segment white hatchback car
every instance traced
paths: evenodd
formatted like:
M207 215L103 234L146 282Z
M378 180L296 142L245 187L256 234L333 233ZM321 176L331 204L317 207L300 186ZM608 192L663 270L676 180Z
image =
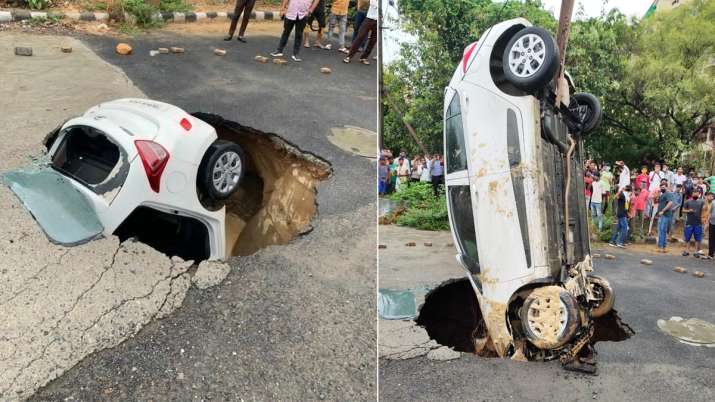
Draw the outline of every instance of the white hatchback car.
M601 112L597 98L589 94L574 94L568 104L556 105L553 84L559 58L556 43L549 33L520 18L496 24L466 48L462 59L445 91L444 112L444 136L446 167L446 190L451 230L458 249L457 259L464 268L476 294L486 327L477 343L501 356L560 356L565 364L574 361L593 333L593 318L608 314L615 299L610 286L604 279L592 276L586 205L582 178L583 135L597 127ZM564 163L568 154L570 165Z
M90 201L107 236L114 234L123 239L142 233L141 241L164 250L171 255L179 255L189 260L221 259L226 257L225 220L225 209L220 202L233 194L238 188L244 172L244 153L238 144L217 139L215 128L177 107L161 102L144 99L120 99L94 106L80 116L69 120L47 137L46 142L52 168L59 172Z

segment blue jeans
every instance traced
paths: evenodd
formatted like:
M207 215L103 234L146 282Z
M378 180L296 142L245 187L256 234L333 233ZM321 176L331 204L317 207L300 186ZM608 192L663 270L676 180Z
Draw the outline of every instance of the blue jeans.
M628 230L628 221L627 217L619 217L617 223L617 227L616 231L612 233L611 242L613 244L624 245L626 238ZM619 241L616 243L617 239Z
M667 243L667 234L672 217L664 215L658 218L658 248L665 248Z
M356 39L359 28L362 23L366 17L367 13L362 11L357 11L354 22L353 31L352 42Z
M602 210L601 203L597 203L591 202L590 206L592 214L592 218L596 221L599 232L600 231L602 230L603 222L603 215Z

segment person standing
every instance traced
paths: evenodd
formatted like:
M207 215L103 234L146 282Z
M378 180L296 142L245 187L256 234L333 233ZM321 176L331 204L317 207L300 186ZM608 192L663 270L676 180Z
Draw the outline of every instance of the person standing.
M423 168L422 158L418 154L412 159L410 178L410 184L414 183L419 182Z
M242 21L237 40L246 44L245 33L253 7L254 7L256 0L236 0L235 8L232 16L228 34L224 39L226 41L230 41L234 35L238 20L242 12L243 15Z
M398 164L396 159L391 158L387 160L389 161L389 165L388 163L390 175L389 180L388 193L392 193L396 191L397 183L397 170Z
M626 164L622 160L615 163L620 169L618 185L618 190L623 189L626 185L630 185L631 179L630 175L630 171Z
M635 182L635 188L648 189L649 189L650 179L648 174L648 170L646 166L641 167L641 173L636 177Z
M715 255L715 206L713 203L713 199L715 199L715 193L709 192L706 197L707 198L709 207L708 208L708 252L707 259L712 259Z
M594 180L590 171L591 170L587 170L584 175L584 195L585 197L587 210L591 209L590 208L590 205L592 193L592 185Z
M325 47L322 42L323 36L323 30L325 29L326 25L325 9L324 0L319 0L318 4L314 11L308 17L306 26L310 29L304 31L303 38L303 46L306 48L310 48L310 33L313 22L316 21L318 22L318 28L316 35L315 47L318 48L324 49Z
M687 178L682 167L678 167L677 170L677 172L675 176L675 184L678 185L678 184L683 185L685 181Z
M342 61L346 63L350 63L352 57L357 53L361 43L370 35L368 42L360 57L360 62L366 65L370 65L369 57L377 40L377 30L378 8L378 4L377 0L370 0L370 3L366 17L361 26L357 36L353 41L347 56Z
M398 158L397 175L397 186L396 191L398 192L402 191L407 188L408 183L410 174L410 168L408 159L402 155Z
M439 196L439 186L444 183L444 167L442 159L440 154L435 154L432 163L431 168L431 172L432 184L435 197Z
M303 33L306 25L306 21L309 15L314 11L318 4L319 0L290 0L282 0L280 10L280 15L284 20L283 30L277 50L269 55L276 57L282 57L284 49L287 43L289 36L295 27L293 55L290 58L295 62L299 62L303 60L298 57L300 51Z
M665 173L661 171L661 165L656 163L654 166L654 170L649 174L649 187L648 189L650 193L657 191L660 187L661 180L666 179ZM669 187L669 190L672 190L674 188Z
M673 202L674 194L668 191L667 184L667 180L661 180L660 189L660 193L657 205L658 205L657 215L658 217L658 237L657 252L666 253L667 239L667 233L669 229L670 220L673 214L673 207L675 203Z
M662 168L664 175L664 177L668 182L669 189L673 190L675 188L676 182L676 176L674 172L669 170L669 165L668 167L667 163L663 163Z
M604 192L602 201L603 213L605 214L608 208L608 204L610 199L610 194L612 186L613 180L613 175L610 171L610 167L604 164L602 168L601 177L602 188Z
M627 215L628 209L628 194L632 188L629 184L618 190L615 197L615 210L617 221L617 229L612 233L611 240L609 243L610 246L624 248L628 230L628 219Z
M387 165L385 158L380 158L378 169L378 192L381 197L386 194L388 189L389 177L389 168Z
M594 173L593 178L592 184L592 189L590 202L590 206L592 214L592 219L597 226L599 233L602 229L603 223L603 218L602 205L601 207L603 193L600 180L600 177L598 173Z
M369 0L358 0L357 2L356 13L353 26L353 33L351 41L351 46L354 41L355 42L361 25L365 19L369 8L370 2ZM363 46L365 43L364 41L359 44L359 49L363 51Z
M635 222L640 226L639 235L640 237L644 237L644 227L645 221L647 216L646 209L649 197L647 196L649 195L648 190L644 188L636 187L634 191L634 199L633 203L635 208Z
M350 52L345 46L345 34L347 29L348 11L349 0L333 0L330 13L328 20L328 27L326 35L327 42L325 48L329 50L332 49L331 41L333 30L337 25L338 28L338 47L339 45L338 51L346 54Z
M696 189L693 193L692 199L685 201L682 211L686 213L686 220L684 230L684 239L685 243L684 250L682 253L683 256L688 256L690 251L690 246L691 238L694 238L695 242L695 249L694 254L697 258L699 256L703 232L702 229L701 216L704 205L704 201L700 197L701 193L700 189Z
M429 154L425 154L425 156L423 159L423 167L420 178L420 182L429 183L431 183L431 168L432 162Z

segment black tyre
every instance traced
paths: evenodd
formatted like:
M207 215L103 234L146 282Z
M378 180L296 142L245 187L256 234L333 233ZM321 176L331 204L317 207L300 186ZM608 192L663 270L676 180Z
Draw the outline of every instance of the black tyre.
M598 299L598 301L592 303L591 316L595 318L602 317L612 310L615 302L615 294L609 282L605 279L601 277L593 275L588 276L590 284L592 284L595 295Z
M582 133L586 134L596 129L600 123L602 115L602 110L599 99L591 93L577 93L572 95L572 99L570 107L571 111L577 116L582 126Z
M505 78L515 86L525 91L531 91L539 89L551 82L558 68L559 52L555 41L549 32L542 28L536 27L528 27L519 31L510 39L505 48L502 59L502 66Z
M528 340L539 349L548 350L557 349L569 342L574 337L580 326L580 318L577 302L573 296L561 287L552 285L534 289L527 297L520 311L520 317L523 330Z
M225 200L238 190L240 181L243 177L245 168L245 157L243 151L239 145L233 142L221 140L217 140L208 149L203 158L199 167L197 178L197 184L204 195L214 201Z

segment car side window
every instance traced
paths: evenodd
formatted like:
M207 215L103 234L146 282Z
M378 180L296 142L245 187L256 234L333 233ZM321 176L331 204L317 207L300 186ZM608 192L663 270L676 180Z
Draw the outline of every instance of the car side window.
M479 272L479 259L478 254L471 195L469 185L452 185L448 187L448 196L450 204L450 209L452 213L452 227L458 240L459 248L469 267L470 272Z
M448 107L445 116L446 152L447 172L455 172L467 169L467 153L463 129L463 125L460 106L459 94L455 93Z

